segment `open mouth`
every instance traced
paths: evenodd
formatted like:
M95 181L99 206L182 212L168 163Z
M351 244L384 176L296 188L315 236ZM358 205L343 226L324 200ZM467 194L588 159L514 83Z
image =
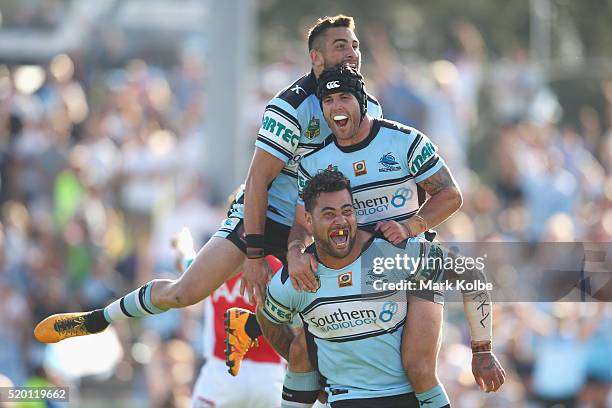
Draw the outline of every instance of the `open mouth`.
M349 232L350 232L348 228L341 228L330 231L332 232L329 235L330 239L337 248L340 249L344 248L348 245L349 239Z
M344 115L336 115L333 118L334 122L338 128L344 128L348 123L348 116Z

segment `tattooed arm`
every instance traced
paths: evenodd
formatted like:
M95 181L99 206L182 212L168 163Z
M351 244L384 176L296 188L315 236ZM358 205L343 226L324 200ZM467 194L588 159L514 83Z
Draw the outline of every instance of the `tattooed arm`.
M505 381L506 373L497 358L493 352L487 352L485 353L474 353L472 357L472 372L475 379L482 391L489 392L494 392L498 390Z
M461 193L448 167L445 164L439 171L417 184L427 192L430 197L421 207L418 213L419 217L413 217L415 220L408 225L412 228L418 228L418 234L436 226L444 221L448 218L461 207L463 202Z
M461 193L456 183L447 166L443 165L437 172L417 184L430 195L428 200L422 205L417 214L408 219L406 222L401 224L395 221L388 221L380 223L377 227L383 234L387 240L396 245L409 237L416 236L436 226L444 221L460 208L463 202Z
M288 324L276 324L269 320L263 313L259 305L257 308L257 319L260 325L263 334L268 341L272 346L285 360L289 361L289 350L291 343L295 337L295 335L291 328Z
M489 392L498 390L504 382L506 374L492 350L493 336L492 326L493 320L493 304L490 292L486 288L474 290L463 289L470 286L465 283L487 283L486 275L483 268L478 268L475 264L468 268L467 263L453 260L452 265L466 265L459 272L449 268L444 270L444 278L447 282L460 281L464 282L461 287L465 316L468 323L471 340L472 355L472 372L476 382L483 391ZM456 258L460 255L448 252L447 257ZM428 243L424 245L438 246L433 243ZM437 254L441 255L442 251L438 250Z

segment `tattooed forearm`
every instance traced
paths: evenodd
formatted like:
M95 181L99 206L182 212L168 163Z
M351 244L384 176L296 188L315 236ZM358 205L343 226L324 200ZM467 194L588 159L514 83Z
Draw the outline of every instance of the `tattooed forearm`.
M458 189L454 180L446 165L434 174L421 182L419 184L431 197L438 193L442 190L449 187L454 187Z
M289 351L291 343L295 337L295 335L290 327L286 324L280 325L273 323L263 315L259 307L257 309L257 319L264 335L268 341L272 346L285 360L289 361Z
M479 323L483 328L486 327L485 322L490 315L490 302L489 304L490 295L485 292L481 292L475 295L473 299L479 302L479 303L476 309L481 313L482 318Z

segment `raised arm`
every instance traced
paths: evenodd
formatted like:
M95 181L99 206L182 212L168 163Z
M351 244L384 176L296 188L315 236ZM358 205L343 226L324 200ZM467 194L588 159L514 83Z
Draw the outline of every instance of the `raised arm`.
M265 292L265 286L271 275L269 267L263 256L263 235L265 230L266 214L268 203L268 186L279 174L285 163L276 157L260 148L256 148L248 173L245 187L244 206L244 218L245 232L247 236L247 259L244 265L244 271L240 290L242 294L246 291L251 302L256 298L258 303L262 302ZM249 236L260 236L260 242L254 244L262 247L260 253L253 252L249 247Z
M289 242L287 256L289 270L289 274L293 287L297 290L315 291L318 285L313 272L317 270L317 262L313 254L305 253L305 249L314 241L309 227L306 222L305 211L303 205L299 204L296 207L294 222L289 235Z
M419 217L412 217L413 221L408 223L408 226L411 230L416 235L438 225L447 219L454 213L462 207L463 199L460 190L447 166L443 165L438 171L424 180L417 184L425 190L430 197L421 207L417 214Z

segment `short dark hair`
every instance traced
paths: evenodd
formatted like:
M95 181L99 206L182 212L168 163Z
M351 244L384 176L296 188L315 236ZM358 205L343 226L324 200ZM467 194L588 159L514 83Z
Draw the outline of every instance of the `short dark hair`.
M345 177L343 173L337 170L331 169L326 169L318 173L311 179L307 182L302 192L302 196L306 211L311 212L316 205L316 201L320 194L323 193L340 191L345 189L349 192L352 201L352 192L349 178Z
M341 14L331 17L327 16L318 19L314 26L311 27L308 32L308 45L309 51L316 48L315 43L325 31L330 28L339 27L344 27L354 31L355 27L354 19L352 17Z

